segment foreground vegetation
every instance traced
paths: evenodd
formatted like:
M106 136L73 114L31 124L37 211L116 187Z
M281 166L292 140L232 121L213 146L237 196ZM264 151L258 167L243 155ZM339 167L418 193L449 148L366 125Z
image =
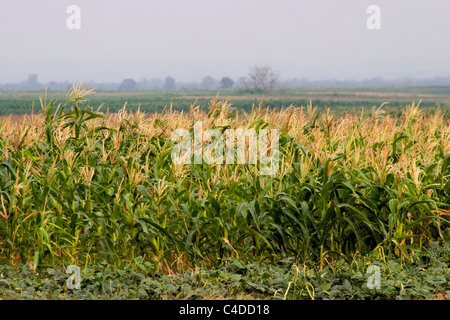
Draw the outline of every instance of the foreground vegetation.
M269 290L268 279L263 279L270 296L289 295L293 298L311 298L311 287L327 292L337 290L318 279L286 285L304 277L291 264L309 266L317 272L335 271L339 263L344 263L349 277L355 272L365 272L364 257L354 270L353 257L377 254L384 262L411 266L397 272L417 273L416 264L434 243L445 248L447 269L442 264L429 281L437 281L429 291L405 296L423 298L430 293L448 287L448 248L445 244L450 238L450 119L439 110L426 114L414 103L403 110L399 118L384 114L383 107L364 113L336 118L328 108L321 113L311 105L274 110L258 107L247 113L235 111L227 101L212 100L204 110L193 104L187 112L169 111L158 113L127 112L125 108L114 114L94 112L88 105L89 90L80 86L69 93L65 102L59 105L42 99L42 112L25 116L20 122L7 117L0 121L0 262L34 272L62 272L61 268L72 265L99 270L104 263L113 271L145 269L147 274L180 274L194 270L202 270L204 276L209 278L211 270L229 270L231 260L243 266L258 264L259 272L271 274L277 264L291 263L278 293ZM171 139L172 131L179 128L192 129L194 120L202 120L204 128L280 129L280 168L275 176L260 176L258 165L174 165L170 156L175 143ZM349 286L342 277L342 283L353 297L360 297ZM139 289L122 297L139 297ZM397 292L384 297L398 297ZM15 286L8 282L8 290ZM244 277L243 284L251 281Z

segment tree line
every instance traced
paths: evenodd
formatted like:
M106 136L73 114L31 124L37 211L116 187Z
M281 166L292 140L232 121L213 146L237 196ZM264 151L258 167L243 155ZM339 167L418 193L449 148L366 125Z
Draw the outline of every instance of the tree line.
M119 83L112 83L85 81L86 84L100 90L136 91L139 90L175 90L179 89L184 90L196 90L200 89L204 90L227 89L235 88L244 91L251 92L268 93L278 86L278 73L273 70L270 66L252 66L249 70L246 76L240 78L236 81L229 76L224 76L217 80L211 76L206 76L199 82L178 82L173 76L168 76L163 79L142 79L137 81L132 78L126 78ZM7 91L40 91L46 89L57 91L60 90L69 90L73 84L67 81L61 82L51 81L47 83L41 83L38 79L38 74L30 74L26 80L19 83L12 83L0 84L0 90Z
M450 86L450 77L438 77L427 79L418 79L408 78L388 80L379 77L361 80L309 80L305 78L295 78L281 81L278 73L271 66L265 65L257 65L250 68L247 74L235 80L229 76L224 76L218 79L211 76L206 76L199 82L192 81L190 82L177 81L174 77L168 76L163 79L159 78L136 80L132 78L125 78L120 83L114 82L105 82L85 81L84 83L94 88L99 91L129 91L152 90L206 90L235 89L243 93L270 93L276 88L333 88L382 87L409 87L432 86ZM51 91L66 91L72 89L73 83L68 81L59 82L53 81L46 83L39 82L37 74L30 74L26 80L18 83L8 83L0 84L0 91L41 91L47 89Z

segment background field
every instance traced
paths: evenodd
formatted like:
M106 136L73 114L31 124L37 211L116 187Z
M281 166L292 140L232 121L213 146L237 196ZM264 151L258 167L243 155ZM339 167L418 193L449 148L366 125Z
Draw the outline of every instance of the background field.
M313 89L280 89L269 95L250 94L234 90L208 91L153 91L131 92L98 92L90 97L90 105L95 108L103 105L101 111L117 112L127 103L127 111L136 111L139 105L142 112L160 112L166 107L172 106L173 110L187 110L195 102L206 109L210 101L218 95L220 99L228 99L233 108L249 112L254 105L258 106L262 101L264 106L274 108L287 107L291 105L298 106L307 106L311 100L313 105L318 107L319 111L327 107L331 108L334 114L359 113L362 108L368 108L377 107L386 102L389 104L384 109L390 114L401 114L400 109L413 102L417 103L422 99L421 106L425 110L439 106L448 114L450 105L450 87L405 87L401 88L335 88ZM43 96L45 92L0 92L0 115L19 114L30 113L34 108L35 112L39 111L39 96ZM57 103L65 101L67 92L48 92L48 99L55 99Z

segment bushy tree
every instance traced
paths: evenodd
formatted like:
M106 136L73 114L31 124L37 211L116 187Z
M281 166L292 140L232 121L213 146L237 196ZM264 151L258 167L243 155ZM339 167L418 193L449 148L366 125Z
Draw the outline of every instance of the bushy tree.
M164 89L169 90L174 90L176 86L175 85L175 79L169 76L165 78L164 85Z
M137 84L135 80L134 79L128 78L129 79L124 79L120 85L119 88L120 91L133 91L137 90Z
M210 76L207 76L202 79L201 85L203 89L214 89L216 86L215 80Z
M234 81L229 77L223 77L220 82L220 87L226 89L233 87L234 83Z

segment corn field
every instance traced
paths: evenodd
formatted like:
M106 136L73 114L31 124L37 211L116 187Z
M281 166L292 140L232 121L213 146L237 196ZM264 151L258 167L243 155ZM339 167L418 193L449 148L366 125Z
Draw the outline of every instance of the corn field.
M80 84L68 93L66 102L59 105L41 98L42 112L27 115L18 120L7 117L0 119L0 261L13 264L24 263L33 268L71 264L80 265L103 261L118 267L138 261L148 262L165 271L181 271L200 267L215 268L230 258L248 262L277 262L290 257L301 263L312 261L324 265L341 257L380 251L387 256L411 260L414 253L431 244L450 240L450 119L438 110L425 114L415 102L405 108L399 118L383 114L383 106L361 114L338 117L329 109L320 114L311 104L303 107L292 106L276 111L258 105L249 113L235 111L227 100L214 99L204 109L194 104L188 112L176 112L168 108L160 113L126 112L126 106L118 113L102 112L89 106L88 97L92 92ZM171 133L178 128L192 129L194 121L202 121L204 128L280 129L280 168L274 176L260 176L258 165L238 164L174 164L170 156L175 143L171 139Z

